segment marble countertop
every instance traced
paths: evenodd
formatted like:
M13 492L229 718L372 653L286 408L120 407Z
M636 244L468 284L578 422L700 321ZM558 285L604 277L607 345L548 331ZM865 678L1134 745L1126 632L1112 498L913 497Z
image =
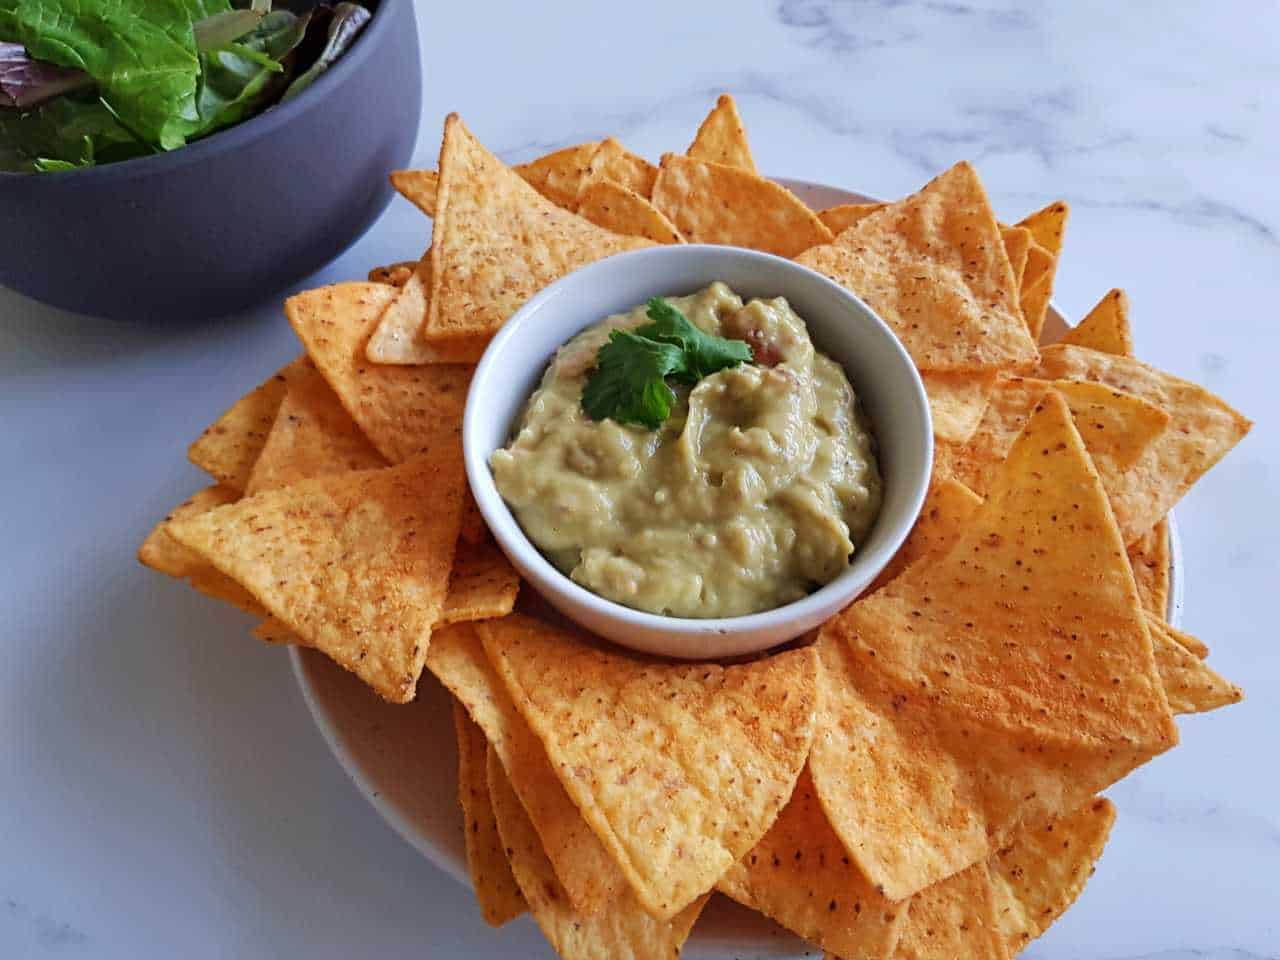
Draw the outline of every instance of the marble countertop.
M647 156L684 148L718 91L735 93L762 170L896 197L962 157L975 161L1000 212L1012 219L1061 195L1073 208L1056 302L1075 318L1113 285L1129 291L1141 357L1210 386L1259 422L1252 435L1178 507L1185 555L1185 626L1212 646L1214 667L1247 689L1243 705L1182 721L1183 746L1110 790L1120 818L1096 877L1077 906L1026 954L1039 960L1256 960L1280 957L1280 654L1273 603L1280 573L1280 434L1276 366L1280 353L1280 191L1273 184L1280 152L1280 7L1260 4L869 2L692 3L664 0L614 9L579 1L550 4L422 4L426 98L417 160L434 167L441 118L455 108L487 144L512 161L609 132ZM469 894L402 842L361 798L329 754L294 685L284 652L250 642L247 619L138 568L132 554L149 525L203 482L181 451L230 400L297 351L276 304L206 327L115 324L77 319L0 291L0 956L9 958L542 956L544 948L527 918L496 934L484 927ZM308 284L361 277L371 264L416 256L427 243L426 221L398 200L369 234Z

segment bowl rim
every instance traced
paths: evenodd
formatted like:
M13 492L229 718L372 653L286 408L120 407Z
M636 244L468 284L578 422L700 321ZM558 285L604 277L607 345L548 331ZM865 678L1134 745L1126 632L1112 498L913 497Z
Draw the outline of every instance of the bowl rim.
M467 394L463 423L464 461L469 485L480 512L498 544L539 592L564 598L573 607L584 607L597 618L649 633L662 632L685 638L778 633L794 622L806 621L825 608L841 609L865 589L890 560L910 532L927 496L934 443L928 398L918 369L892 328L859 297L818 272L786 258L748 248L708 244L681 244L644 248L620 253L581 268L540 290L513 314L490 342L478 364ZM908 517L871 555L876 560L856 578L849 577L853 564L835 579L799 599L768 610L732 617L708 618L672 617L632 608L594 593L555 568L529 537L499 493L488 464L489 450L481 450L477 435L488 425L480 423L479 394L500 369L498 358L548 301L557 298L569 283L582 283L582 276L594 267L640 258L663 258L710 252L751 261L775 263L832 292L865 314L897 355L900 368L909 373L908 384L924 430L919 439L924 470L906 480L910 490ZM652 646L615 641L651 653ZM775 640L758 647L763 650L783 641ZM705 659L705 655L693 650L688 656ZM511 527L502 531L504 514ZM540 370L549 362L539 356Z
M340 77L371 57L378 38L391 29L389 8L408 3L412 10L413 0L377 0L370 20L351 47L327 70L298 96L284 103L276 103L254 116L177 148L120 161L65 171L43 172L0 171L0 182L23 182L59 184L78 182L94 182L109 183L114 180L126 180L180 168L247 145L272 133L314 107L340 82Z

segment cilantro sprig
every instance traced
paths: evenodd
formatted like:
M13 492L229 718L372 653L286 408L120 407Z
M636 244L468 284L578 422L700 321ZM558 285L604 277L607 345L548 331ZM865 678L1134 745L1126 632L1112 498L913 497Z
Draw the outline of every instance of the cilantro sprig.
M681 311L662 298L653 298L648 302L646 314L652 322L632 331L614 330L597 355L597 365L583 388L582 407L592 420L613 419L621 423L633 423L657 430L668 417L676 397L667 382L667 377L691 385L716 372L754 359L749 343L707 334L690 322Z

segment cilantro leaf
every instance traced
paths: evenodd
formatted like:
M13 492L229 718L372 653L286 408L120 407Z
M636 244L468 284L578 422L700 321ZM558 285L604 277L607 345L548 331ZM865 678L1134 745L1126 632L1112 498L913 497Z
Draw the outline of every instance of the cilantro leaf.
M628 331L613 330L608 341L597 353L597 366L583 387L582 408L594 421L610 418L622 423L636 423L656 430L669 416L675 397L665 379L668 375L685 374L685 354L678 345L654 341Z
M647 315L652 322L635 330L638 336L679 346L685 354L685 372L682 378L691 384L718 371L753 359L752 347L744 341L723 338L706 333L696 326L678 309L662 298L655 297L648 301Z

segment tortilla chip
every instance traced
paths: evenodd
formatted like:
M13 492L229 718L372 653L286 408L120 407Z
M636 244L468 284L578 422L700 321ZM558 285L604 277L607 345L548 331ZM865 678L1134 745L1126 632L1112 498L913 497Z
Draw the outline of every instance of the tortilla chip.
M987 407L998 373L993 370L971 373L962 371L946 372L921 370L921 378L927 393L935 437L952 442L963 443L969 439L977 428Z
M1048 393L951 550L938 559L916 564L881 590L856 602L822 628L819 644L822 714L810 759L817 792L834 828L867 876L894 900L912 894L988 856L1020 823L1060 816L1178 740L1155 666L1151 643L1128 562L1102 486L1060 395Z
M427 668L452 692L483 731L497 754L539 836L573 908L583 915L593 915L627 894L626 878L583 818L556 775L539 740L517 710L503 682L494 671L472 625L457 625L436 631L427 655Z
M198 554L173 538L167 530L168 523L199 515L219 506L234 502L239 499L239 492L224 483L200 491L168 514L148 535L139 549L138 558L143 565L172 577L186 579L193 588L213 598L230 604L250 614L261 616L264 611L251 594L233 580L222 574Z
M892 328L920 368L936 370L1001 369L1034 363L1037 354L1019 310L1013 275L1001 236L983 188L970 164L961 162L929 183L920 192L869 215L842 233L836 243L814 248L795 258L857 294Z
M481 358L491 338L487 336L466 337L430 342L421 334L427 312L427 298L431 283L430 254L429 249L394 299L386 306L366 347L366 356L372 363L410 365L446 363L474 364Z
M735 666L660 663L607 652L586 644L577 634L517 614L477 625L488 655L527 722L543 743L553 767L590 826L602 840L646 908L660 918L672 918L704 893L765 834L790 796L813 737L815 662L812 649L806 648Z
M441 615L459 527L463 476L460 448L449 442L435 454L397 467L324 476L269 491L170 525L170 534L248 589L267 610L308 643L360 677L388 701L402 703L413 699L432 628Z
M705 162L674 154L666 154L663 160L653 192L653 204L672 222L683 237L691 243L707 243L746 247L792 258L812 246L830 242L832 234L808 207L784 187L739 168Z
M569 210L576 208L579 191L589 172L591 160L598 152L600 145L596 140L557 150L528 163L511 168L512 172L522 179L553 204ZM446 120L446 140L450 123ZM441 169L445 166L442 152Z
M807 768L798 777L792 796L770 829L755 847L720 878L716 889L768 917L807 940L842 957L886 957L897 940L906 914L905 905L891 902L878 893L851 862L817 800Z
M868 592L876 590L899 575L913 563L926 556L947 549L959 536L964 525L982 503L982 498L960 482L949 478L938 478L932 483L918 518L905 542L873 582Z
M412 277L417 266L417 261L402 261L392 264L376 267L369 271L367 277L368 281L402 288Z
M241 398L201 434L188 450L188 459L220 482L242 493L275 419L278 408L285 394L289 377L310 363L305 357L300 357L280 370L269 379Z
M1218 674L1182 644L1162 618L1148 615L1147 621L1153 642L1156 664L1172 711L1176 714L1205 712L1242 701L1244 692Z
M745 130L733 97L727 94L722 94L699 128L693 141L685 154L692 159L736 167L754 174L757 170L749 148Z
M684 240L669 220L641 195L608 179L596 179L585 185L579 197L578 212L580 216L599 226L618 234L643 237L660 244L680 243Z
M885 203L848 203L827 208L818 212L817 216L827 227L835 237L856 223L885 207Z
M1206 659L1209 653L1209 649L1203 641L1174 627L1166 621L1161 629L1180 645L1198 659ZM1164 620L1163 616L1154 618ZM1149 614L1149 619L1153 616Z
M605 179L615 182L647 199L652 196L658 168L627 149L616 139L610 137L601 142L592 156L582 183Z
M511 169L551 202L568 209L575 209L580 187L587 174L590 162L597 152L600 144L597 140L557 150L527 163L515 166ZM428 216L434 218L438 204L439 175L436 171L420 170L402 170L393 172L390 178L394 187Z
M455 440L460 435L462 413L473 367L455 364L438 364L412 367L369 364L365 345L380 315L395 294L395 289L371 283L343 283L301 293L286 300L285 314L316 365L351 416L382 455L394 463L402 462L422 450L433 448L443 440Z
M1121 289L1113 289L1105 295L1077 326L1069 330L1059 343L1088 348L1109 354L1132 357L1134 353L1133 340L1128 318L1129 306L1127 295Z
M1165 516L1152 529L1128 546L1128 554L1134 573L1140 598L1145 609L1163 620L1169 616L1169 604L1171 553L1170 535L1168 521Z
M527 904L513 876L497 826L488 786L487 759L488 745L484 733L469 717L464 707L454 699L453 715L458 751L458 795L463 814L465 846L470 877L484 920L492 926L498 927L525 912Z
M1147 447L1141 458L1127 470L1125 492L1111 501L1127 543L1134 542L1158 522L1180 500L1187 490L1247 434L1253 424L1210 391L1128 357L1116 356L1076 346L1056 345L1045 348L1039 373L1054 379L1097 381L1147 401L1170 415L1170 425Z
M491 539L489 531L469 488L464 495L462 524L460 535L463 542L475 545L487 542Z
M506 776L495 749L489 749L487 760L490 792L499 830L515 877L541 930L562 960L607 960L611 958L676 958L708 898L701 897L669 921L658 920L645 911L628 890L608 907L589 918L574 910L540 842L539 836Z
M893 960L1007 960L1009 955L998 924L992 884L986 863L979 863L923 890L910 899L901 936L892 955Z
M385 466L386 462L359 429L321 374L309 365L291 379L274 424L246 485L246 495L287 486L304 479L328 474L370 469Z
M1019 304L1029 335L1038 342L1042 333L1044 321L1051 299L1058 260L1033 241L1028 250L1027 260L1019 290Z
M1115 808L1107 799L1097 798L1072 814L1045 825L1025 828L1017 832L1009 845L998 851L988 864L996 907L997 920L1011 955L1019 953L1063 914L1079 896L1091 875L1104 847L1115 817Z
M1061 255L1065 231L1069 216L1069 205L1060 199L1029 215L1019 222L1016 226L1029 230L1035 242L1056 259Z
M441 156L441 179L431 255L432 285L424 334L429 339L492 335L531 295L580 266L613 254L653 244L639 237L621 237L550 203L488 152L469 132L455 114L447 118Z
M1002 226L1000 230L1003 243L1013 272L1015 287L1020 292L1030 247L1033 242L1030 231L1021 227L1012 227Z
M422 170L398 170L391 173L389 179L396 190L429 217L435 218L439 178L436 171Z
M999 381L993 389L989 406L971 440L948 460L940 473L960 480L984 496L999 466L1025 426L1036 404L1050 387L1061 395L1066 401L1114 510L1131 498L1140 495L1139 488L1146 478L1134 475L1130 468L1165 435L1170 420L1162 410L1139 398L1096 383L1039 380L1014 378Z
M457 549L441 619L443 623L466 622L504 616L513 610L520 583L518 575L505 556L492 541L479 544L460 543Z

